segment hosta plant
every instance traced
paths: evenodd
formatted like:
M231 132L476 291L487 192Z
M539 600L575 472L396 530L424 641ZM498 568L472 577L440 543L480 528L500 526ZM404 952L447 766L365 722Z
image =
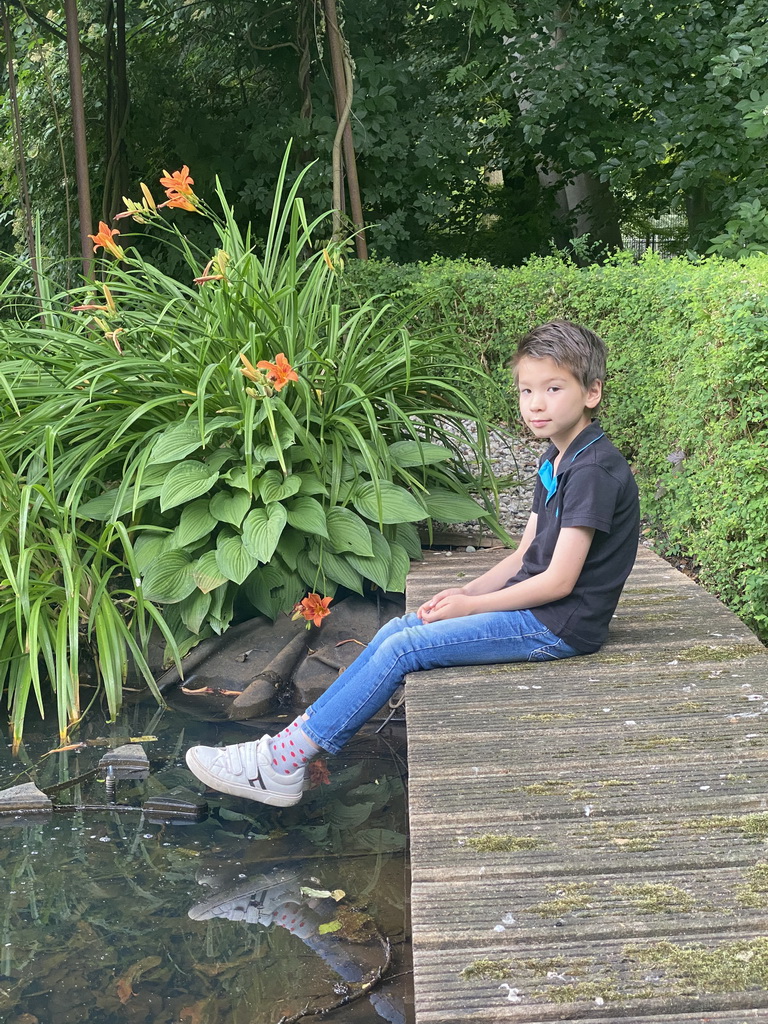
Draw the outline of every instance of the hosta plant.
M2 324L0 378L4 403L0 441L11 471L30 488L46 487L78 552L94 545L120 564L101 586L100 599L112 598L140 651L148 608L160 608L173 653L183 653L203 637L226 629L235 614L261 613L271 618L291 610L306 593L332 599L339 587L362 594L369 587L401 592L411 558L420 557L419 523L485 520L498 532L489 485L485 432L476 410L461 389L451 384L451 367L462 364L461 348L450 330L410 333L408 313L374 299L349 309L340 303L341 246L323 246L314 240L326 218L308 219L300 195L301 175L288 189L285 157L267 239L257 241L241 230L220 190L218 215L197 196L187 167L163 178L167 199L160 207L145 185L141 201L127 200L126 215L164 233L185 257L189 277L181 281L143 259L127 233L101 225L93 240L104 252L100 281L74 295L51 297L44 319ZM211 252L200 254L161 208L208 219L217 235ZM46 652L30 645L29 629L17 619L7 634L29 664ZM66 642L54 648L48 676L66 649L70 673L78 673L71 615ZM467 442L477 449L483 480L472 477L459 451ZM79 611L81 631L89 629L87 609ZM53 620L64 606L51 597Z

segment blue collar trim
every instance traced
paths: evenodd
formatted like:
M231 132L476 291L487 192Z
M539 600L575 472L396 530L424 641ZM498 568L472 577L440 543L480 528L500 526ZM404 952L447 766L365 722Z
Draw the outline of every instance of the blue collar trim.
M545 506L557 492L559 481L559 477L555 474L552 461L546 460L538 469L538 476L546 492ZM583 452L593 444L605 436L605 433L601 433L575 452L568 463L569 465Z

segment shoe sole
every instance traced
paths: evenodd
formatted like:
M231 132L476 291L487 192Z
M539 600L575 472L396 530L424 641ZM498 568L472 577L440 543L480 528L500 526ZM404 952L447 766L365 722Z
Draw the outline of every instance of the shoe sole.
M217 911L226 904L250 896L260 895L260 901L262 905L275 888L288 885L298 880L298 872L271 881L265 876L222 891L189 909L188 916L194 920L205 920L218 916ZM284 902L292 902L297 906L301 906L301 896L297 893L291 893L295 898Z
M301 800L303 790L296 794L286 794L273 792L264 788L260 778L248 784L227 783L209 771L205 765L197 761L193 747L186 752L185 758L187 765L196 778L215 791L269 805L283 807L293 806Z

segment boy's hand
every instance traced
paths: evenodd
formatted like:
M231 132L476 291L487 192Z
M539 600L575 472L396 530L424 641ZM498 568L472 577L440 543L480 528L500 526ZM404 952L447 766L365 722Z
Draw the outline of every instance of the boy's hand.
M454 595L460 595L464 593L463 588L446 588L435 595L420 606L416 613L418 617L424 621L430 621L424 616L431 614L438 603L445 598Z
M427 623L470 615L475 613L475 598L465 595L460 589L442 592L425 605L419 611L419 615L423 622Z

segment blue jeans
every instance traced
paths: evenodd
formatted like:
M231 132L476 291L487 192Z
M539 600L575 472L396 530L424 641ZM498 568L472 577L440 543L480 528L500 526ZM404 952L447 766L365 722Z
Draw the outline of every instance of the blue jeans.
M530 610L476 614L425 624L413 613L393 619L384 625L366 648L317 701L307 709L308 719L301 728L318 746L331 753L337 753L358 729L387 702L408 673L432 668L528 661L543 661L571 657L579 653L538 621Z

